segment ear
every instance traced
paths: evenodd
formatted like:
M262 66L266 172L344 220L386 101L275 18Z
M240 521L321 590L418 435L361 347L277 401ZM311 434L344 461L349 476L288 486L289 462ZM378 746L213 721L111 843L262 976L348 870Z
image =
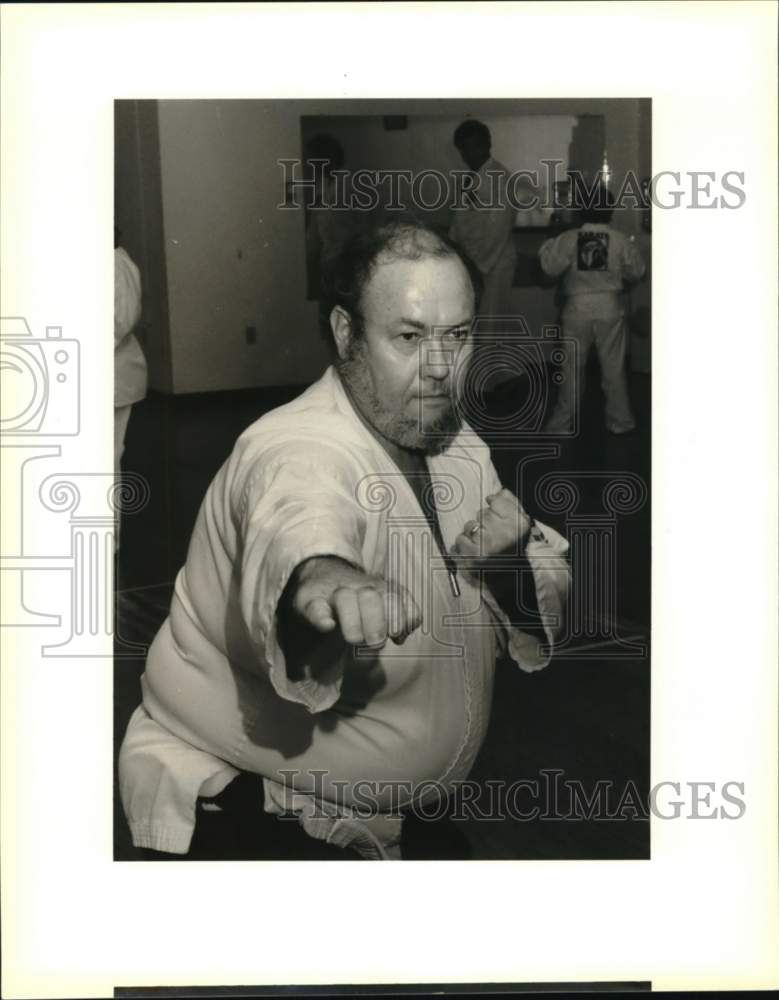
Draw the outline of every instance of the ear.
M339 358L343 359L347 356L348 350L352 337L352 320L350 315L342 306L335 306L331 312L330 317L330 324Z

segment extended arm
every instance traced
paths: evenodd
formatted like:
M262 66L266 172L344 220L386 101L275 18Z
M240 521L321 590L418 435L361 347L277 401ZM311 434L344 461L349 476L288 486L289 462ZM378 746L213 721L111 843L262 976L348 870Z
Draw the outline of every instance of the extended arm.
M402 589L368 574L363 566L362 546L365 529L365 513L355 499L352 479L340 456L319 444L314 455L308 448L265 463L258 475L251 477L244 494L242 521L243 552L240 574L241 610L260 665L281 697L304 704L311 712L327 709L339 698L345 654L349 645L381 645L390 637L399 642L419 624L417 608Z
M308 629L317 634L337 633L344 643L351 645L364 645L379 648L389 639L401 644L409 634L421 624L421 616L416 603L405 588L366 573L362 569L336 557L324 556L305 560L295 568L285 594L285 612L296 618L301 629Z

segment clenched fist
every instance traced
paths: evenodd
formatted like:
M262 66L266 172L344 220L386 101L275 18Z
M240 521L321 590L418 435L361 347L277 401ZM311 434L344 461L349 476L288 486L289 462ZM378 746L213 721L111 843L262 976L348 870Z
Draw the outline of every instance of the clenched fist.
M399 645L421 624L422 618L419 607L406 589L400 585L370 575L336 557L318 557L307 560L298 567L290 583L289 596L292 612L320 633L331 633L338 627L345 642L351 645L365 645L380 649L389 637Z
M461 534L457 536L452 552L455 557L459 556L471 561L491 558L496 555L521 553L533 523L516 497L506 488L496 494L486 497L486 506L479 511L475 519L467 521Z

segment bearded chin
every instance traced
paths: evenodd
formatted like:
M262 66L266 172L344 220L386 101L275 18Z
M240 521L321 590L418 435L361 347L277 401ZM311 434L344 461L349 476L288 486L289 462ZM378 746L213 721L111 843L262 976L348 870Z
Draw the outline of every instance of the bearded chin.
M420 443L417 449L429 456L434 456L443 453L450 445L460 430L462 425L461 416L455 407L451 406L446 412L426 426L419 424L416 429Z
M369 373L363 361L359 347L354 344L347 357L336 362L336 369L352 400L363 416L382 436L401 448L431 456L439 455L447 449L461 428L462 419L455 405L426 423L421 412L413 418L386 408L379 399Z

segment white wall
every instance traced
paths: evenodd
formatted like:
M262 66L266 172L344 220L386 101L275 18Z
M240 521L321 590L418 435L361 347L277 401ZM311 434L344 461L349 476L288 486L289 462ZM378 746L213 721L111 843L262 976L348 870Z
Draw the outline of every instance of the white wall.
M159 109L161 164L174 393L304 383L316 379L328 362L325 346L318 333L316 303L306 301L305 276L304 221L301 213L277 210L283 191L277 158L300 156L299 119L280 104L241 101L161 102ZM245 336L247 326L257 327L257 343L248 346Z
M344 148L347 168L351 170L435 170L445 175L467 169L452 142L453 132L463 119L462 114L436 112L415 115L408 117L408 127L402 130L385 130L381 116L329 116L304 119L303 134L306 139L318 132L326 132L338 138ZM571 115L519 115L503 110L479 115L479 119L491 130L493 156L511 171L539 171L541 196L546 193L546 172L539 164L540 157L559 160L558 177L563 180L567 168L569 147L576 118ZM429 204L434 204L440 194L435 181L430 180L422 186L422 197ZM430 213L432 222L443 225L448 223L451 211L444 207ZM407 195L409 185L403 184L400 195Z
M553 100L545 101L460 101L413 102L361 101L158 101L159 143L172 391L176 393L306 383L318 377L330 358L319 333L316 302L307 301L303 213L277 210L282 194L278 158L301 156L301 116L332 114L336 110L347 133L350 126L344 115L374 116L374 135L359 130L353 120L347 151L383 147L382 162L364 166L428 168L431 158L461 168L451 143L450 122L472 115L499 127L510 116L604 114L610 161L617 185L627 169L640 170L638 100ZM555 319L553 295L549 289L515 288L514 307L535 329ZM408 114L413 119L408 132L383 132L380 116L384 114ZM618 224L638 232L640 213L621 214ZM245 327L257 328L257 344L246 345ZM387 138L393 136L394 152L387 152ZM428 121L414 122L413 115L423 115ZM496 134L494 152L501 155Z

